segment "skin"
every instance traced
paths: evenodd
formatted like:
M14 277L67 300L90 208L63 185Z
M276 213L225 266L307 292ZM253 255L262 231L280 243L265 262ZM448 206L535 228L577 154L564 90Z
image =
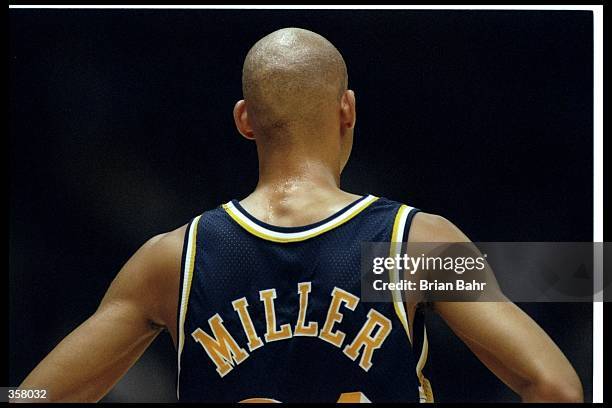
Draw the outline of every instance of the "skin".
M186 225L177 229L151 238L123 265L94 314L59 343L36 367L19 386L23 389L47 389L48 401L94 402L100 400L138 359L160 332L168 330L176 347L177 331L176 325L182 249L186 229ZM347 88L341 69L331 67L325 78L339 88L336 95L327 88L320 94L322 110L290 112L269 108L279 116L273 119L257 117L258 110L248 108L262 102L254 92L245 92L245 99L237 102L233 111L236 128L246 138L256 143L259 161L259 181L254 191L240 202L244 208L260 220L279 226L298 226L313 223L331 215L360 196L340 190L340 175L350 156L356 117L355 93ZM517 306L509 302L435 302L433 308L456 334L493 373L526 401L583 402L583 394L580 380L568 360L545 332ZM438 215L419 213L415 216L409 236L409 242L469 242L468 238L451 222ZM331 48L317 54L312 47L328 47L316 34L296 29L285 29L270 36L263 44L274 49L275 42L282 46L293 40L291 49L310 47L313 55L331 55ZM254 47L254 55L263 56L264 67L255 65L255 69L265 69L265 46L259 50ZM407 302L410 319L414 316L416 302ZM258 87L278 83L259 78ZM285 125L270 127L270 123L280 123L289 119ZM247 55L245 71L252 69ZM299 103L290 104L295 109L301 109ZM314 97L309 89L304 98ZM243 82L251 80L243 75Z

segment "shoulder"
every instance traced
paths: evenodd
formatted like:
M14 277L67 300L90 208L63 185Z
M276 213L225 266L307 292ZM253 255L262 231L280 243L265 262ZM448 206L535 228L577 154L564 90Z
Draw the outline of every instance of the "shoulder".
M136 269L143 280L148 280L150 284L162 288L167 288L169 284L179 279L184 243L189 224L185 224L171 231L156 235L148 239L136 252L130 261L137 262Z
M153 282L157 279L171 267L174 266L181 261L184 236L186 231L187 225L183 225L177 229L151 237L138 248L120 270L115 280L119 279L123 282L134 282L138 284Z
M182 251L183 243L189 224L185 224L180 227L168 232L162 233L149 238L142 246L140 250L146 253L150 258L160 258L160 260L169 255L181 255Z
M422 212L419 212L414 215L409 235L409 242L469 242L470 240L457 226L447 219L439 215Z

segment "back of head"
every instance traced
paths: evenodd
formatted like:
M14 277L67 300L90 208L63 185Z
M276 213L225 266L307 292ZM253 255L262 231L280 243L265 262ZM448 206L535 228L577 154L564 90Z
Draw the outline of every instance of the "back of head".
M325 38L313 32L297 28L286 28L274 32L260 39L249 51L244 62L242 79L244 97L254 131L258 137L278 139L279 142L288 141L293 137L306 134L313 136L327 124L334 115L334 107L337 106L343 93L347 88L347 72L345 63L339 51Z

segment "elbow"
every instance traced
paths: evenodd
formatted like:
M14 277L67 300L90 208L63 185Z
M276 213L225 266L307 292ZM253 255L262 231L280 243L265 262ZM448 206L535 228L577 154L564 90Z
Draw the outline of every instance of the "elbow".
M577 375L573 372L572 374L562 378L555 376L538 380L529 386L522 395L524 402L548 402L571 403L580 403L584 402L583 390L582 385Z

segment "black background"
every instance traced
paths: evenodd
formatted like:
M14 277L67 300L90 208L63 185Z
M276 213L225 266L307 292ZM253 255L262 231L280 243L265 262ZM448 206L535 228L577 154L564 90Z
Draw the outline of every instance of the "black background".
M286 25L307 28L324 35L338 47L348 64L350 88L356 91L358 117L353 154L341 181L346 190L389 197L449 218L474 241L591 241L593 232L592 13L579 11L312 11L216 10L9 10L9 171L10 175L9 254L9 385L14 386L71 330L92 313L115 274L134 251L150 236L179 227L198 213L235 197L242 198L256 185L257 167L255 147L235 132L230 109L241 96L241 66L246 52L258 38ZM437 401L514 401L518 398L484 367L435 315L429 315L431 379ZM592 384L592 304L520 304L550 334L577 369L589 401ZM174 398L175 354L169 335L163 334L107 397L107 401L170 401Z

